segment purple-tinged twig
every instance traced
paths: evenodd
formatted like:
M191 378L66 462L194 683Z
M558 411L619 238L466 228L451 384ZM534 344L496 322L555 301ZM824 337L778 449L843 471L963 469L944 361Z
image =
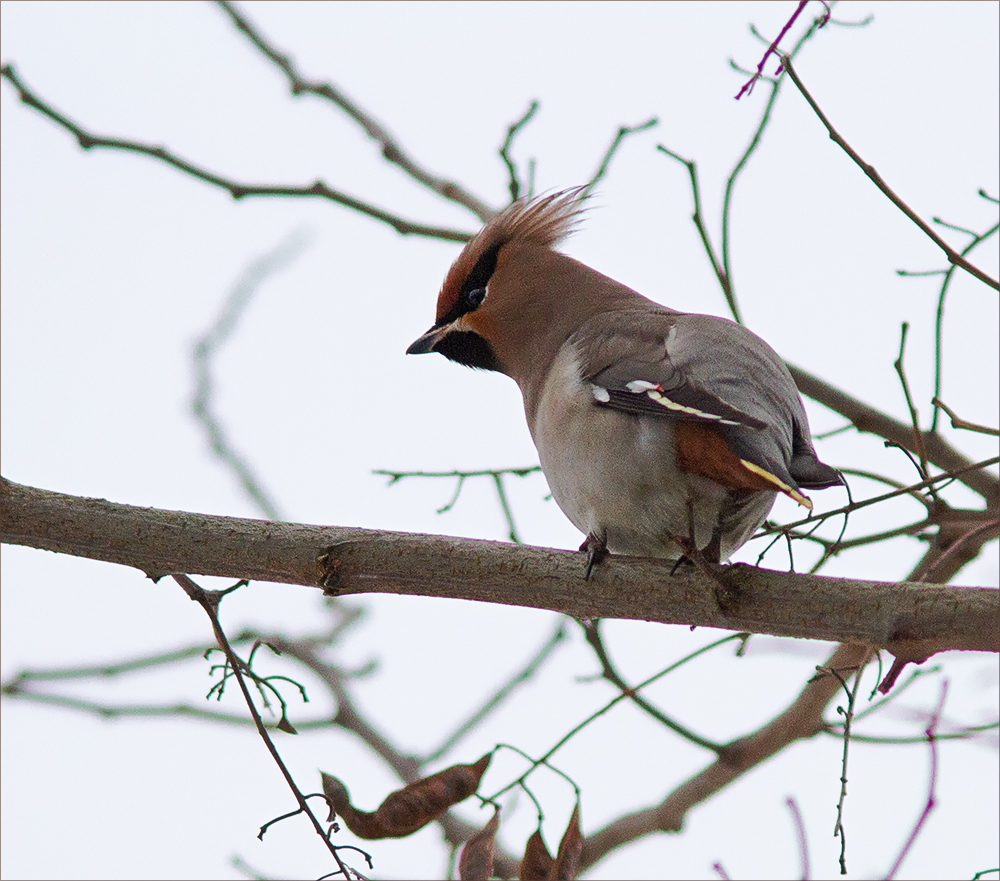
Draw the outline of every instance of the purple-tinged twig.
M769 57L773 54L780 54L777 46L794 23L807 4L809 0L800 0L796 9L779 33L777 38L770 44L759 64L756 71L744 85L735 97L737 101L745 94L750 94L758 79L762 78L765 65ZM817 22L818 27L823 27L830 18L830 9L827 3L823 2L825 13ZM778 73L782 70L779 66Z
M807 881L811 877L808 846L803 818L794 797L787 797L786 804L791 814L800 856L801 876L802 881Z
M830 122L795 71L789 55L781 55L783 68L794 83L827 130L831 139L844 150L874 184L944 252L950 263L964 269L976 278L996 290L1000 290L1000 283L972 264L961 254L952 248L897 195L881 177L874 167L864 161L837 131Z
M937 734L936 730L940 720L947 694L949 682L946 678L942 683L940 696L938 704L931 717L925 732L925 736L930 748L930 776L926 803L914 827L889 871L885 877L886 881L891 881L895 876L929 816L935 805L935 794L938 766Z
M730 881L730 876L720 862L717 861L712 864L712 869L722 881Z

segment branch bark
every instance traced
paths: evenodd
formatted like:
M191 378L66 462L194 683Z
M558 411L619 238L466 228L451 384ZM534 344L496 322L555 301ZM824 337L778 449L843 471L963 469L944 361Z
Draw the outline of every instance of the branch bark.
M778 572L742 565L727 566L718 576L734 599L724 612L717 603L718 581L690 566L671 575L672 564L665 560L610 558L584 583L582 557L572 552L483 541L350 528L268 522L135 507L30 488L4 480L0 486L0 538L5 542L136 567L154 579L176 572L318 586L337 594L390 593L463 599L547 609L582 618L628 618L877 646L915 661L949 649L1000 651L998 621L1000 590L877 582Z

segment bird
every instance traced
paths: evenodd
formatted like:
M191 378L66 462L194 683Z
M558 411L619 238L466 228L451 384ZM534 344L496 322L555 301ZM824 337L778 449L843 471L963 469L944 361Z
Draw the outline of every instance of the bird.
M586 209L584 187L516 200L493 218L468 242L447 273L438 297L434 324L408 347L407 354L439 353L460 365L507 374L520 387L528 427L554 500L569 519L586 537L580 549L588 554L586 578L608 553L721 565L763 524L779 492L810 511L813 504L803 491L841 485L841 474L819 460L813 445L804 406L785 363L767 343L742 325L716 316L678 311L661 305L556 249L579 224Z

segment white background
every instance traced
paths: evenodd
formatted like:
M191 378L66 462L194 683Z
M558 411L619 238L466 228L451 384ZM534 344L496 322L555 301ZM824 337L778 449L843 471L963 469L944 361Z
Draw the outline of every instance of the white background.
M470 483L450 514L435 515L453 487L414 479L389 488L371 470L516 467L537 462L513 383L432 357L405 359L404 348L432 323L436 290L460 246L410 237L324 201L232 198L148 158L107 151L87 152L2 84L2 474L19 483L133 504L239 516L259 516L190 416L191 350L247 264L301 229L311 246L263 286L216 364L218 412L289 520L501 539L507 534L490 486ZM308 77L334 82L388 126L412 156L500 207L507 179L496 152L508 125L537 97L543 107L514 147L520 162L536 157L538 190L566 187L588 180L618 127L658 116L661 126L626 142L567 252L653 298L680 309L727 314L693 226L686 169L654 150L658 142L698 161L707 223L717 243L722 186L754 127L768 90L733 102L742 80L726 59L754 68L763 53L746 24L775 36L794 4L258 4L244 10ZM332 186L420 221L475 231L473 216L434 197L389 166L359 129L322 100L289 97L285 79L208 3L2 3L2 54L37 93L92 132L166 145L184 158L244 182L302 185L321 177ZM108 721L7 699L3 703L3 877L234 877L233 853L273 876L318 877L331 867L303 820L285 821L256 842L258 825L291 807L278 774L253 734L181 720ZM907 372L924 422L929 418L937 279L899 279L893 270L940 268L943 255L884 198L833 143L789 83L764 142L739 183L732 220L735 284L747 322L786 358L903 420L907 414L893 366L902 320L911 322ZM867 29L825 28L804 51L796 67L839 130L919 213L985 231L997 212L975 192L998 193L997 4L845 3L835 13L844 21L876 16ZM496 606L386 596L363 599L370 613L336 655L347 666L378 658L378 673L357 687L361 709L406 751L427 751L532 653L556 624L555 615ZM6 545L2 552L3 679L22 669L105 662L210 640L207 619L169 580L154 585L135 571ZM710 877L716 859L735 877L793 877L800 869L785 797L794 795L804 812L815 877L835 876L840 743L820 738L794 746L691 813L682 836L652 836L595 866L590 877ZM831 647L756 637L742 661L725 648L666 680L649 694L670 713L717 741L749 732L787 704ZM556 762L582 786L585 834L628 810L654 804L711 758L622 705L558 752ZM937 808L903 868L902 877L966 877L997 864L996 736L980 742L942 744ZM852 753L847 817L851 878L886 872L927 796L928 747L857 746ZM471 761L501 740L538 754L611 696L576 628L543 675L456 750L454 761ZM948 294L944 399L967 419L997 425L997 293L958 273ZM397 781L350 735L330 731L280 739L281 751L305 789L316 788L318 768L345 779L357 805L372 809ZM302 632L323 627L317 590L255 583L224 602L225 623ZM720 634L612 621L606 627L614 658L635 682ZM945 717L969 725L996 718L996 657L938 657L951 684ZM120 703L199 702L211 683L201 660L176 673L62 691ZM525 541L574 549L580 540L536 476L508 484ZM446 855L432 826L407 841L373 844L376 877L442 877ZM903 454L848 432L820 444L825 461L915 479ZM842 557L824 571L890 580L905 576L922 547L903 540ZM941 680L928 676L876 730L920 735ZM539 779L552 849L572 807L567 785ZM920 516L912 502L852 520L854 535ZM955 579L962 585L997 585L996 544ZM524 797L500 837L518 852L534 824ZM995 455L996 440L943 430L973 460ZM807 402L815 432L837 428L843 420ZM985 271L997 275L996 237L972 256ZM504 757L486 780L495 789L519 771ZM819 510L844 503L838 490L814 495ZM309 704L299 719L332 710ZM953 504L974 503L957 487Z

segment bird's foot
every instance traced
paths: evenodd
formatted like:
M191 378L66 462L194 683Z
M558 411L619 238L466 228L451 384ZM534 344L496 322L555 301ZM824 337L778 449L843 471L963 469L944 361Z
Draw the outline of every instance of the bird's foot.
M727 613L732 609L738 599L738 591L724 581L723 574L727 569L719 562L718 547L713 543L700 550L692 539L671 535L670 539L682 550L682 555L675 563L671 571L672 576L681 565L691 565L713 582L716 603L720 611Z
M585 573L585 581L589 581L592 572L595 566L604 560L609 554L605 539L589 533L587 537L578 550L587 552L587 563Z

